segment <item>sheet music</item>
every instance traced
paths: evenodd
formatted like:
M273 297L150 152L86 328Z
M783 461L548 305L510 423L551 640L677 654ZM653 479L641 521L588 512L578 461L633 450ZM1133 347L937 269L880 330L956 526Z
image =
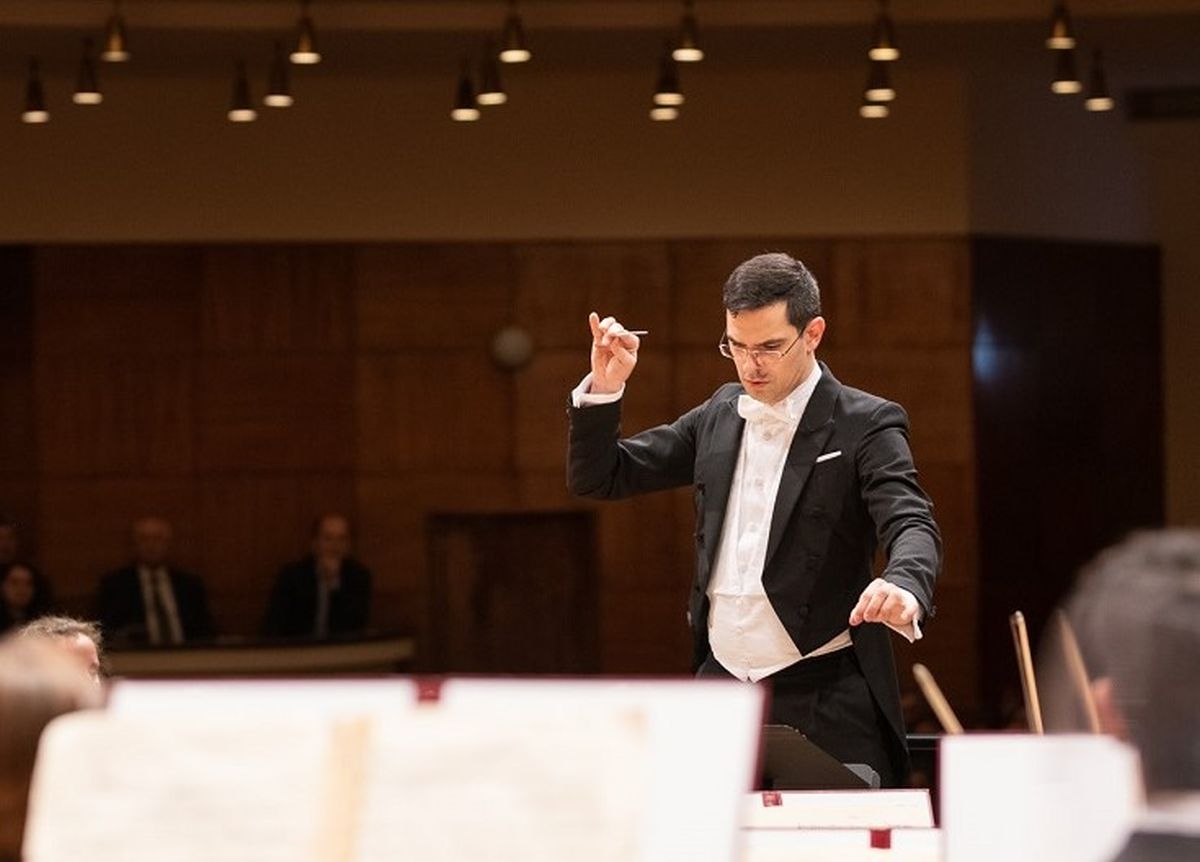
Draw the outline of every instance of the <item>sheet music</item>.
M928 790L907 790L821 791L790 791L776 793L779 804L765 805L762 792L748 794L743 807L742 828L929 828L933 827L932 809Z
M242 721L210 715L190 723L182 736L176 722L134 717L111 720L103 711L66 715L52 723L42 737L32 790L25 845L26 862L253 862L315 862L316 837L322 820L321 803L332 741L329 721L295 719Z
M397 860L518 860L522 862L624 862L641 858L638 845L644 811L648 741L645 720L638 710L620 708L598 709L590 716L513 716L484 712L450 711L434 705L399 722L375 722L369 744L356 858L362 862L393 862Z

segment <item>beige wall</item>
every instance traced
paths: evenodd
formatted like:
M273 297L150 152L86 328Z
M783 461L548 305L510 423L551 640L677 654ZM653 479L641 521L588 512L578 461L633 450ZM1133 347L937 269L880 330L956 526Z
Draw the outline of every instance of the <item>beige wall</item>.
M568 69L564 74L510 75L511 103L469 126L448 119L452 82L444 70L385 78L320 74L297 84L299 104L288 112L263 111L258 123L237 127L224 119L229 83L223 77L132 77L111 84L109 102L94 112L65 103L68 80L48 81L56 102L51 123L41 128L0 121L0 185L6 192L0 212L0 241L133 241L608 238L798 234L960 234L967 231L967 150L964 85L949 69L913 72L904 105L888 123L868 124L856 116L859 67L781 72L775 68L697 70L686 79L691 101L679 123L655 125L647 117L652 76L640 68ZM20 80L0 79L0 92L20 92Z

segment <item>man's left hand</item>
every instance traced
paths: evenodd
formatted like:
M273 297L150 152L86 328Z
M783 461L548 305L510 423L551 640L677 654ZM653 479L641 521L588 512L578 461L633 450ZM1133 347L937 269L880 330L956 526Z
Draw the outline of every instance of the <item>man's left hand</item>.
M864 622L878 622L901 628L908 625L918 618L920 611L919 603L912 593L881 578L876 578L864 590L849 617L849 624L854 627Z

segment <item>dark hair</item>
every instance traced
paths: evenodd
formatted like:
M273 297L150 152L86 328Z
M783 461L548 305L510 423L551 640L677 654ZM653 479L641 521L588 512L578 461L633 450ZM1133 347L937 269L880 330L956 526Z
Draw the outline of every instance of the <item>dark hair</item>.
M1135 533L1120 544L1101 553L1082 573L1068 609L1091 677L1110 677L1115 701L1128 727L1130 738L1141 754L1146 785L1149 790L1200 789L1200 747L1195 744L1195 729L1200 726L1200 530L1173 529Z
M731 273L723 288L724 307L731 313L758 309L783 301L787 303L787 320L800 331L814 318L821 314L819 289L815 278L802 262L784 253L768 253L756 256L742 263Z

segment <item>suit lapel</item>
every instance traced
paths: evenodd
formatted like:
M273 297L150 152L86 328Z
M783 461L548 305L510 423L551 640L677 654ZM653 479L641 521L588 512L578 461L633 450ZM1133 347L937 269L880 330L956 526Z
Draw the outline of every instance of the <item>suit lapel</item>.
M709 444L706 448L706 460L704 485L701 489L703 496L703 536L708 565L706 571L711 571L721 536L734 473L738 458L745 422L737 412L736 405L740 393L736 392L718 407Z
M815 462L833 431L833 410L841 390L841 385L822 362L821 376L804 412L788 453L776 498L764 566L764 573L769 566Z

